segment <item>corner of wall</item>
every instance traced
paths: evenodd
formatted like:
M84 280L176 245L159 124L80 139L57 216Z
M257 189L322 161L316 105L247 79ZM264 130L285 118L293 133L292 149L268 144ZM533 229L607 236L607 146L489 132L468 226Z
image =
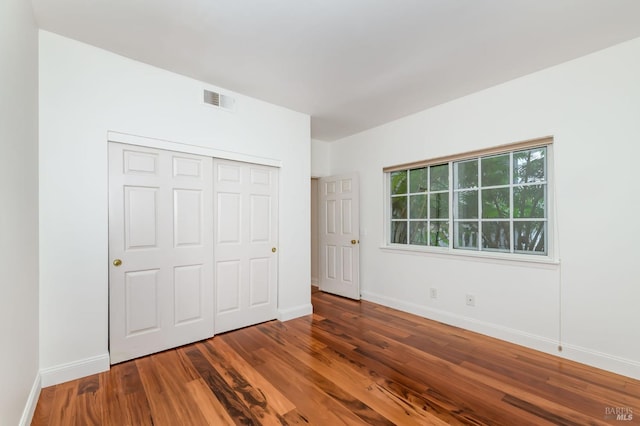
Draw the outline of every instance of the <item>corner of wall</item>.
M42 387L46 387L88 376L109 370L110 366L109 353L79 360L65 364L55 366L41 370L40 373Z
M322 177L330 175L330 143L317 140L311 139L311 177Z
M310 302L309 304L302 305L295 307L287 309L278 309L278 320L283 322L308 315L311 315L313 312L313 308Z
M19 426L27 426L31 424L35 411L38 401L40 393L42 388L41 375L38 373L36 376L27 400L26 404L19 422Z

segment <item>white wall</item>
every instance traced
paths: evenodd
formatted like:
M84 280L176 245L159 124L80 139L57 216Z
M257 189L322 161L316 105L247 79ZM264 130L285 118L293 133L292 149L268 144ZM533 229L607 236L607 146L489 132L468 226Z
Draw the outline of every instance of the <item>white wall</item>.
M361 178L361 277L364 297L443 321L634 377L640 379L640 340L638 336L640 289L637 271L640 235L639 204L636 194L638 161L640 152L640 38L608 49L498 86L419 113L334 143L331 147L331 174L357 170ZM555 177L560 266L462 258L449 255L414 255L382 249L384 222L383 167L539 137L554 135ZM465 292L476 295L476 308L467 307L464 302ZM431 300L428 294L430 286L438 288L440 297ZM565 350L559 354L556 349L560 340Z
M282 165L280 176L279 294L278 308L282 319L310 313L310 179L310 121L308 116L237 94L235 112L227 112L202 103L202 89L223 90L98 49L45 31L40 31L40 203L41 313L41 362L44 384L51 384L107 368L108 298L107 133L113 131L173 141L279 160Z
M321 177L328 176L330 171L330 150L331 144L326 142L312 139L311 142L311 176L316 177Z
M0 425L29 424L39 391L38 362L38 141L38 88L37 84L38 54L37 31L32 14L30 2L19 0L5 0L0 3L0 108L0 195L1 200L0 217L0 269L2 273L0 280L0 335L2 339L2 348L0 352Z

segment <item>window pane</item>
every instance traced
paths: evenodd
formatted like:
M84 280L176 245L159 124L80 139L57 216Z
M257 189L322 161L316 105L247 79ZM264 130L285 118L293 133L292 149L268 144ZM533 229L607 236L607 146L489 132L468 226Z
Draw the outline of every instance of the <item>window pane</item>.
M407 219L407 196L400 196L398 197L392 197L392 219Z
M449 186L449 169L448 164L442 164L444 165L433 166L429 169L431 174L430 179L431 191L435 191L448 190Z
M529 186L514 187L514 218L545 218L545 185L531 185Z
M415 169L410 171L409 179L410 185L410 193L414 193L423 192L427 191L427 184L428 168L421 168L419 169Z
M416 195L410 196L410 218L415 219L427 219L427 194Z
M456 181L456 188L474 188L478 186L478 160L468 160L470 161L456 162L454 164L454 173Z
M390 242L398 244L407 244L407 221L395 221L391 223L391 231Z
M482 245L483 249L490 249L498 251L510 251L510 236L509 223L508 221L500 222L489 221L482 223Z
M497 189L489 189L481 191L482 197L482 218L509 218L510 213L509 206L509 188L501 188Z
M477 248L478 223L474 221L475 222L456 222L454 228L455 244L455 248Z
M542 254L546 253L545 230L547 224L543 221L514 221L515 251L536 252Z
M430 194L430 219L448 219L449 195L448 193L440 193L436 194Z
M419 245L427 245L429 236L428 229L428 221L412 221L410 224L410 244Z
M430 246L449 247L449 221L432 221L430 229L431 234L430 237Z
M407 193L407 170L403 171L397 171L391 173L391 195L398 194L403 194Z
M460 191L455 194L455 204L457 207L457 215L456 219L473 219L478 218L478 191Z
M509 184L509 154L482 158L481 162L482 176L482 186L488 186L505 185Z
M519 183L540 182L546 180L545 172L546 154L546 148L543 147L530 150L513 153L514 183Z

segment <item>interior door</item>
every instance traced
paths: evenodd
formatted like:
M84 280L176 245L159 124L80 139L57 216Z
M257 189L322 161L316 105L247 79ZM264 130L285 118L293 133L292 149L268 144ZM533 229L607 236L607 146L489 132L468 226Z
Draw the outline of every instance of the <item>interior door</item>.
M350 174L321 178L318 185L319 202L319 290L354 299L360 299L359 266L359 184L358 177L356 173Z
M215 302L215 334L274 319L277 317L277 275L278 175L278 168L224 160L214 159L214 168Z
M109 233L110 351L111 363L116 363L213 336L213 246L212 205L212 158L115 143L109 143Z

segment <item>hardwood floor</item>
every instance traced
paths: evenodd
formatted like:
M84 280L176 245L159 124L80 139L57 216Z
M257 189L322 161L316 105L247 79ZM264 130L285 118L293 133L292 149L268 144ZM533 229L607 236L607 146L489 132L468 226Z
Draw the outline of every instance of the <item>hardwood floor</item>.
M220 335L208 340L113 366L110 371L42 390L32 425L272 425L289 424L336 425L430 425L453 424L491 425L563 425L640 424L640 381L610 373L367 302L357 302L313 291L314 315L282 323L274 321ZM631 421L615 420L619 413L632 417Z

